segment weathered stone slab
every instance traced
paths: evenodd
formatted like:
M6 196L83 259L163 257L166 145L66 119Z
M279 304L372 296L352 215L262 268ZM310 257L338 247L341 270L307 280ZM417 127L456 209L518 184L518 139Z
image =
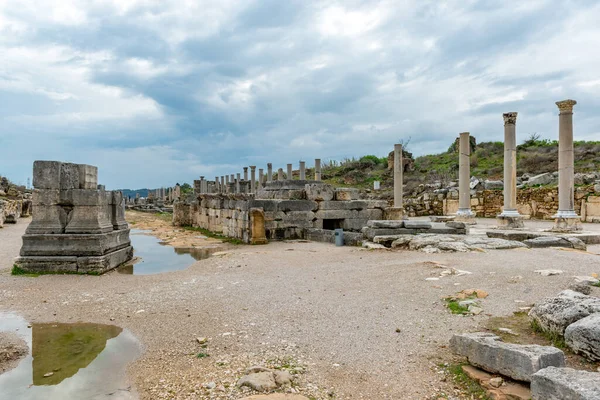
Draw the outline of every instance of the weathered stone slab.
M398 235L405 235L416 234L418 230L402 228L396 229L382 229L384 228L379 229L364 227L362 230L364 237L372 241L375 236Z
M539 236L539 237L531 239L524 240L523 242L530 247L535 248L559 247L570 248L574 248L582 250L586 250L586 245L580 240L576 238L567 238L555 236Z
M331 201L334 197L334 187L328 184L318 183L305 184L306 199L314 201Z
M449 221L445 223L445 226L450 228L457 229L466 229L466 227L467 227L465 223L460 221Z
M348 201L355 200L359 199L360 193L358 189L352 188L336 188L335 191L334 195L334 199L338 201Z
M358 211L354 210L319 210L315 213L317 218L322 219L345 219L349 218L354 219L358 218Z
M529 312L529 317L543 330L547 332L563 335L567 326L580 320L594 313L600 312L600 298L586 295L581 293L570 290L564 290L555 297L546 298L536 304Z
M384 235L382 236L376 236L373 238L373 242L379 244L381 244L388 248L392 247L392 243L405 236L406 235Z
M61 163L60 170L60 190L75 189L79 189L80 183L79 181L80 175L79 165L71 163Z
M98 180L97 178L98 174L98 170L96 166L87 165L83 164L79 164L79 189L96 189L98 184Z
M318 204L316 201L302 200L282 200L277 205L277 210L286 212L291 211L316 211L318 208Z
M357 200L353 201L323 201L319 203L319 210L359 210L367 209L369 205L367 201Z
M32 220L26 229L26 233L31 234L56 234L64 232L67 221L67 213L61 206L55 205L38 205L34 203L32 207Z
M551 366L561 367L565 365L564 352L552 346L522 345L501 342L498 336L488 333L479 332L455 335L450 339L450 345L453 352L466 357L470 363L487 371L504 375L520 381L531 381L532 375L541 369Z
M507 231L495 230L493 231L487 231L486 233L487 237L492 238L498 238L508 240L522 241L539 237L544 235L530 232L513 232Z
M577 353L582 354L587 358L593 361L600 361L600 312L597 312L569 325L565 331L565 337L566 343L571 349Z
M132 259L133 257L133 248L130 246L124 248L107 254L102 256L84 257L77 257L77 273L84 273L101 274L107 272Z
M557 368L553 366L537 371L532 377L531 384L532 400L600 400L600 373L577 370L570 368Z
M98 256L126 247L130 245L129 233L129 229L124 229L101 234L26 234L22 236L23 244L20 253L21 256Z
M430 221L418 220L405 220L404 223L404 227L410 229L430 229L432 228L432 224Z
M60 189L60 182L61 162L53 161L34 161L33 170L33 180L32 182L35 189Z
M376 228L397 229L404 228L404 221L402 220L370 220L367 222L367 226L372 228Z

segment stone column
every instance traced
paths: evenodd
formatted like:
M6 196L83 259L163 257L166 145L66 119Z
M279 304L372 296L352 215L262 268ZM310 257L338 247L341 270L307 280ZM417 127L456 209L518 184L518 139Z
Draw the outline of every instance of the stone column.
M475 224L474 214L471 210L470 185L470 136L469 132L460 133L459 152L459 208L456 215L456 219L471 224Z
M524 227L523 219L517 210L517 200L516 177L517 168L516 149L516 126L517 112L509 112L503 114L504 122L504 176L503 189L504 205L502 213L498 215L497 219L498 223L498 228L509 229L520 228Z
M256 189L256 166L250 166L251 174L250 172L251 177L250 193L255 193Z
M206 193L205 187L205 183L204 176L200 176L200 194L202 194Z
M240 193L240 184L241 174L239 173L237 173L235 182L236 186L235 187L235 191L236 193Z
M220 192L219 177L217 176L215 176L215 193L219 193Z
M315 159L315 180L317 181L321 181L321 159Z
M259 169L258 180L258 187L261 188L263 187L264 173L264 169Z
M277 180L280 181L284 180L283 170L284 169L280 168L278 170L278 175Z
M395 144L394 147L394 208L403 208L403 161L402 144Z
M559 184L558 190L559 202L558 213L554 215L555 221L552 231L570 231L581 230L580 217L575 213L574 202L574 157L573 134L573 107L578 103L574 100L568 99L556 103L559 109L559 152L558 156Z
M226 175L225 178L225 193L229 193L229 181L230 183L229 175Z
M225 177L223 176L221 176L220 187L221 185L221 193L225 193L226 192Z
M273 181L272 180L273 171L272 167L272 163L268 163L267 166L267 182Z
M291 164L287 164L287 178L288 180L292 180L293 178L293 165Z
M243 167L244 175L244 181L248 181L248 167Z
M305 172L305 161L301 161L299 162L300 166L300 180L304 180L306 179Z

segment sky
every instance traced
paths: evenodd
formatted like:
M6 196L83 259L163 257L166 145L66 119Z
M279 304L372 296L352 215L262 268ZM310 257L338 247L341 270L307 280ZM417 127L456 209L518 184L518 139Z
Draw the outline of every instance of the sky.
M56 160L95 165L99 167L99 182L110 189L170 186L196 179L240 172L248 164L263 168L271 161L275 169L304 159L312 167L315 158L338 160L370 154L385 156L397 142L410 140L408 148L415 156L445 151L460 132L468 131L480 141L503 141L503 112L517 111L517 142L521 142L534 132L549 140L558 138L558 109L554 102L569 98L577 100L574 117L575 140L600 140L600 1L567 0L487 1L459 0L306 1L302 0L0 0L0 174L25 185L35 159Z

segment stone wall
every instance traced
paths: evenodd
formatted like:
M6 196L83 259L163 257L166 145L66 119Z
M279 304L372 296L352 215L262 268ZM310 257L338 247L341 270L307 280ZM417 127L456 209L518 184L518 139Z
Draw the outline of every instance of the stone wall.
M553 187L520 188L517 193L517 209L525 218L538 219L552 219L558 208L558 189ZM410 216L453 215L458 209L458 190L436 190L427 192L414 197L405 197L405 208ZM471 206L474 213L479 217L485 217L492 218L501 213L503 204L503 190L480 190L471 192ZM577 187L575 193L576 212L581 215L583 221L592 222L600 222L600 193L596 193L592 185Z

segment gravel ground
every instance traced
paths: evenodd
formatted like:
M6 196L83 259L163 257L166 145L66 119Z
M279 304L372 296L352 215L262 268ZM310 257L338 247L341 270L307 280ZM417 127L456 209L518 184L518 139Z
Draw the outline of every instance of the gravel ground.
M27 344L25 341L13 332L0 332L0 374L1 374L15 367L21 359L25 357L29 352Z
M68 322L83 321L115 324L128 329L139 338L145 349L144 355L130 366L129 373L141 399L238 399L249 392L235 389L234 383L250 365L284 366L298 374L294 390L317 399L437 399L441 393L456 393L437 370L438 364L453 360L447 346L452 333L474 330L490 316L510 315L519 308L567 288L573 276L600 273L600 246L590 246L587 253L554 249L525 250L521 249L453 254L429 254L405 251L370 251L358 248L306 242L279 242L261 246L238 246L196 263L186 270L155 275L127 275L112 273L101 276L45 276L30 278L10 275L9 268L21 245L20 237L28 221L0 229L0 311L15 311L32 322ZM441 298L468 288L484 289L490 296L482 301L484 312L472 318L449 314ZM424 279L441 275L436 263L473 272L469 275L441 277L437 282ZM544 277L532 271L543 268L564 270L563 275ZM208 337L208 346L205 350L196 342L197 337ZM201 351L210 357L196 358Z

